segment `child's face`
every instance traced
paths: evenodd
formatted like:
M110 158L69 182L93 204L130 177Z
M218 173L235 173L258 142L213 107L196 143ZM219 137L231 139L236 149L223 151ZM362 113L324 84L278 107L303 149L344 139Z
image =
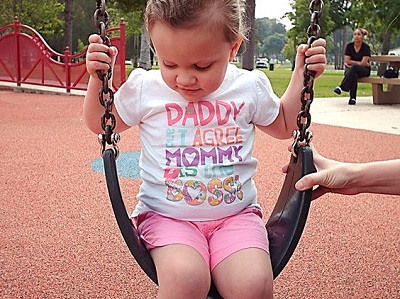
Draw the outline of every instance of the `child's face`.
M175 29L163 23L157 22L152 27L150 31L150 36L156 50L163 79L169 87L177 92L188 101L197 101L206 99L207 95L215 91L221 84L224 78L228 63L234 59L241 42L240 40L233 44L227 41L222 28L205 28L200 26L195 28L185 29Z

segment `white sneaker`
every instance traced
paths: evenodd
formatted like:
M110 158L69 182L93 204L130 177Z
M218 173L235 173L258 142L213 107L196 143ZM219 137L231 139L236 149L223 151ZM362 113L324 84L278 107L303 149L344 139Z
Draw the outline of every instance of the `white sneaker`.
M338 95L340 95L342 91L340 87L338 86L333 90L335 94L336 93Z

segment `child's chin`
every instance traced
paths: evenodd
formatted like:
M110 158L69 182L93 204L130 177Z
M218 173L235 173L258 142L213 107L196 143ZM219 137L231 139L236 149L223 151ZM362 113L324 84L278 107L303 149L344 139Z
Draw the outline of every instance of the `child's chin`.
M200 101L204 99L204 95L203 94L199 92L193 93L189 93L179 92L179 93L186 101L191 102L196 102Z

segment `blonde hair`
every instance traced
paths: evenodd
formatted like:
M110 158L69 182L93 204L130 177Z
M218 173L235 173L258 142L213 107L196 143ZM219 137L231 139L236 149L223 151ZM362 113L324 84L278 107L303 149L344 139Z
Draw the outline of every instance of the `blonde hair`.
M169 24L172 28L189 28L213 22L217 25L222 25L224 29L225 35L229 42L236 42L240 37L246 38L247 28L245 20L245 4L244 0L148 0L145 13L145 26L148 32L156 22L161 22Z

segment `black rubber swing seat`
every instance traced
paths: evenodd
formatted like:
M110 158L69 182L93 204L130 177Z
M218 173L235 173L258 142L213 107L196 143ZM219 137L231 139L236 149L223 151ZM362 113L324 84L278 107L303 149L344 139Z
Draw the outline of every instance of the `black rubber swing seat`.
M291 156L288 171L279 196L274 208L266 225L270 247L270 253L274 277L277 277L288 262L294 251L299 241L305 225L311 203L312 189L300 192L296 190L294 186L295 182L303 176L315 171L312 152L311 148L306 145L297 148L297 157ZM157 275L154 263L150 255L142 241L126 210L122 196L119 183L114 152L112 149L106 149L103 154L103 160L108 191L115 217L122 235L131 253L139 265L152 281L157 284ZM215 299L222 298L219 294L214 285L212 284L208 297Z

